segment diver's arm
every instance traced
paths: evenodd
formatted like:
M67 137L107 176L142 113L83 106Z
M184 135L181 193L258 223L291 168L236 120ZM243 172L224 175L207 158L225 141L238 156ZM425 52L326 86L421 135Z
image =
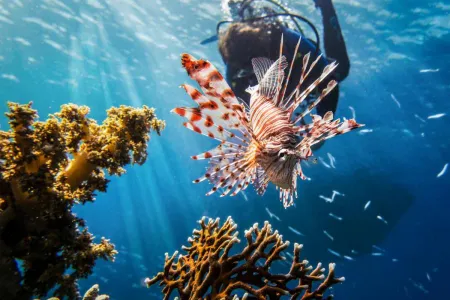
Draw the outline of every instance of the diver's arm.
M339 82L343 80L349 75L350 63L345 43L338 20L332 1L333 0L315 0L316 6L320 8L322 13L324 32L324 42L325 52L328 58L338 61L338 65L334 73L337 81Z

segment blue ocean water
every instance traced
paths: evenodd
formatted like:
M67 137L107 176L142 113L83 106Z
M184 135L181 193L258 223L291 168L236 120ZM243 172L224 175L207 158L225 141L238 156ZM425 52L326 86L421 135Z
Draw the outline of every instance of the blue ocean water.
M335 261L337 274L346 277L345 283L332 289L336 299L446 299L450 248L449 195L449 174L438 175L450 159L449 104L447 100L450 89L450 4L443 1L341 0L334 1L351 60L350 76L342 83L337 116L350 118L354 113L359 122L366 124L365 131L353 132L328 141L316 154L320 163L303 168L310 181L299 182L297 205L284 210L273 185L261 198L251 188L235 197L203 196L211 188L206 182L195 186L191 181L200 176L207 164L188 158L213 147L217 143L183 128L181 118L169 112L174 107L192 105L191 99L178 86L183 83L193 84L180 64L180 54L184 52L207 59L224 72L224 67L215 42L202 47L199 42L215 33L216 23L223 17L219 1L169 0L0 0L0 87L1 111L7 111L6 101L32 102L42 119L67 102L91 106L90 116L100 122L105 118L107 108L123 104L135 106L148 105L156 108L158 116L168 123L161 136L153 135L149 145L149 156L144 166L130 166L121 178L113 177L106 194L99 194L95 203L76 208L76 213L86 219L90 231L98 238L107 237L115 244L119 252L115 263L99 261L93 275L80 283L82 291L95 283L113 299L162 299L159 287L146 288L142 281L162 270L165 252L172 253L185 243L202 216L225 218L232 215L241 233L255 222L261 224L268 219L283 235L284 239L304 244L303 256L313 263ZM290 1L289 6L309 18L321 29L321 18L312 1ZM6 118L0 117L1 130L7 128ZM335 192L334 202L325 201ZM440 118L428 117L446 113Z

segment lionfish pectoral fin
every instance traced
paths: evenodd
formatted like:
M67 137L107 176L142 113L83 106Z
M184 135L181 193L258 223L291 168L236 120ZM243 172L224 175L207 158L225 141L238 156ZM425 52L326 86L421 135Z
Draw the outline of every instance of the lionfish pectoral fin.
M239 101L221 73L217 70L213 64L206 60L200 59L196 59L191 55L184 53L181 59L182 65L186 70L189 76L198 83L205 95L203 95L198 91L187 85L183 85L187 92L195 102L199 103L199 109L203 111L207 110L215 123L225 123L221 125L229 129L238 130L245 133L248 129L248 117L244 106Z
M171 111L189 120L182 124L187 128L201 134L220 141L232 141L239 144L246 144L250 136L247 124L247 112L243 104L239 102L221 74L217 70L210 62L201 59L197 60L192 56L185 53L182 57L181 61L189 76L199 84L204 94L195 88L187 84L180 85L198 106L196 107L179 107Z
M235 195L241 191L247 188L254 173L254 168L251 163L249 163L245 156L245 148L233 143L225 142L206 152L192 157L195 159L209 159L209 166L205 174L201 177L195 180L194 183L198 183L207 180L213 185L212 189L205 195L209 196L218 191L222 194L219 195L222 197L232 192L231 196Z

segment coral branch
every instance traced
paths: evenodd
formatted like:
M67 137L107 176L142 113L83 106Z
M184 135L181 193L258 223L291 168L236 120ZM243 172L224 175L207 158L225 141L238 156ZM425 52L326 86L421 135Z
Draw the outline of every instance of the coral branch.
M83 300L109 300L109 296L104 294L103 295L99 295L100 289L99 291L99 286L98 284L94 284L88 291L87 290L82 299ZM60 300L60 299L56 297L52 297L47 300ZM40 299L36 299L34 300L38 300Z
M81 151L73 155L74 157L63 172L62 175L66 177L66 181L70 186L71 190L74 190L78 188L82 182L88 179L90 174L96 169L95 165L89 162L88 157L88 153L84 151Z
M89 108L84 106L63 105L60 112L50 116L47 121L37 121L37 112L31 108L31 103L26 105L8 103L10 112L5 115L9 118L10 131L0 131L0 260L1 277L9 280L0 280L0 299L28 299L33 295L44 296L55 287L55 296L73 299L78 297L77 279L90 275L97 259L113 260L117 252L109 241L103 237L98 245L94 243L94 237L86 230L84 220L77 217L71 212L74 204L94 201L95 192L105 192L108 181L105 177L104 169L111 175L120 175L124 173L124 167L129 164L143 164L147 157L147 144L150 138L149 131L154 130L159 134L164 127L164 122L156 118L154 110L145 106L139 109L123 106L107 110L107 119L100 125L88 118ZM16 260L23 261L23 271L19 271Z
M283 242L282 237L277 231L273 231L269 223L265 222L263 227L259 228L257 223L245 232L247 244L241 253L228 256L232 246L240 242L236 230L237 226L230 216L223 225L219 228L219 219L214 220L202 218L199 222L202 229L193 231L193 236L188 239L190 246L181 247L188 253L177 257L178 251L170 257L166 254L164 270L151 279L147 278L145 282L149 287L157 283L163 288L164 299L168 299L176 289L181 300L212 299L237 299L236 292L240 290L246 292L244 299L249 295L254 299L279 299L284 295L289 295L291 299L323 299L325 291L333 285L344 281L344 278L336 278L334 272L334 264L329 264L329 271L326 279L324 274L325 270L320 263L314 270L307 260L300 261L300 251L303 246L298 244L294 244L294 255L290 270L287 274L272 274L269 270L273 263L285 259L281 254L289 247L289 241ZM292 281L298 281L297 286L293 287L287 285ZM321 282L318 287L314 288L314 282Z

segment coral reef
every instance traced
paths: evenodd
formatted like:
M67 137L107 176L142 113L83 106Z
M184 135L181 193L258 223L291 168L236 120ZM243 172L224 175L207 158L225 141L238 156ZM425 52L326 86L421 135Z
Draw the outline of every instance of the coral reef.
M99 295L99 285L97 284L95 284L85 293L82 299L83 300L108 300L109 298L109 296L104 294L105 295ZM56 297L52 297L47 300L60 300L60 299ZM38 300L40 299L35 299Z
M330 286L344 281L344 278L336 278L334 272L335 265L330 262L328 276L324 275L325 270L319 262L316 268L311 267L307 260L300 261L300 251L303 245L295 244L292 264L287 274L272 274L269 269L275 261L286 260L282 253L289 247L289 241L283 242L282 237L277 231L273 232L270 224L266 221L261 230L256 223L249 230L245 231L246 245L242 252L230 256L230 251L234 245L239 243L237 228L230 216L223 225L219 228L219 219L214 220L210 219L206 222L204 217L200 222L201 230L193 230L193 236L188 239L190 246L181 247L186 251L187 255L180 255L176 261L177 251L170 258L166 252L164 270L151 279L147 278L145 284L149 287L159 282L165 299L169 299L173 291L177 291L181 300L214 299L237 299L235 291L240 290L246 293L243 299L279 299L284 295L290 296L290 299L324 299L324 294ZM296 280L297 285L289 284ZM321 282L314 288L315 282Z
M58 113L52 115L45 121L38 121L37 112L31 108L31 103L27 104L8 103L9 111L6 115L9 119L10 131L0 131L0 299L28 299L34 295L40 297L44 296L55 287L54 296L72 299L79 298L77 283L78 278L85 278L91 273L97 259L113 260L117 252L109 241L102 237L100 243L94 243L94 236L87 231L85 221L72 213L72 208L75 204L95 201L95 191L105 192L109 181L105 176L104 168L111 175L120 175L125 172L124 167L129 164L143 164L147 156L147 143L150 138L149 133L151 129L159 134L165 125L163 121L157 119L153 109L144 106L138 109L122 106L108 110L106 119L101 125L88 118L89 108L85 106L63 105Z

